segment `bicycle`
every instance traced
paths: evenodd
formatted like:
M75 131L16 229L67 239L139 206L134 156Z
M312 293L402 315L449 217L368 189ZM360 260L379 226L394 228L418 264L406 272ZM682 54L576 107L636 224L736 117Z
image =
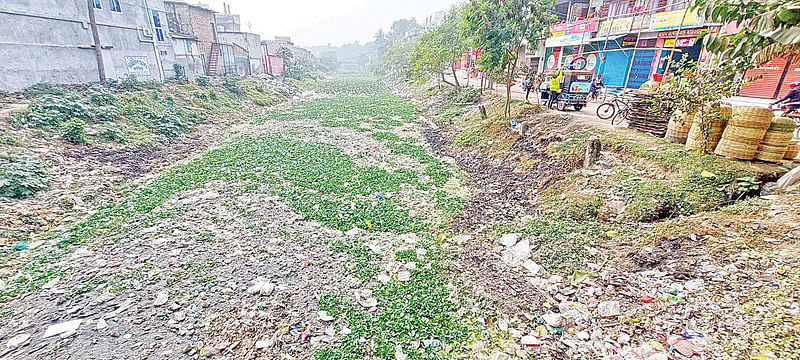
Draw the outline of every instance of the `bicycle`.
M624 94L619 94L614 96L611 101L605 102L598 106L596 113L598 117L603 120L611 119L611 125L619 125L627 119L630 106L628 102L624 99Z
M606 89L607 88L603 87L599 89L598 89L594 95L593 97L591 93L587 99L587 100L603 104L602 103L606 102Z

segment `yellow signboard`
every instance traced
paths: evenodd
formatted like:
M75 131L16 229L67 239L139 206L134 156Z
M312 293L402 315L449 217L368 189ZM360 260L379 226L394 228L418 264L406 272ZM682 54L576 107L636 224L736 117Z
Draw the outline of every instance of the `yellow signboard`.
M618 34L627 33L630 31L633 24L633 17L628 17L624 18L621 18L603 21L600 25L600 28L596 36L601 36L609 34Z
M669 30L681 27L687 28L688 27L699 26L703 21L702 17L697 14L695 10L677 10L668 12L656 13L651 17L650 30Z

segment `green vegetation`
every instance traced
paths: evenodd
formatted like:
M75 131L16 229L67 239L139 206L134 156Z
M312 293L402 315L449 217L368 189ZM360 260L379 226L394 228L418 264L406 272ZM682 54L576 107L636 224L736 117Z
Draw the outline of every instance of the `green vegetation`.
M85 131L86 123L82 119L78 118L71 118L65 122L61 125L61 129L62 137L69 142L76 144L82 144L86 143L86 136Z
M356 241L343 239L335 241L330 244L331 249L338 252L348 253L355 261L353 270L355 277L365 281L368 281L378 274L380 269L379 266L380 256L371 250L366 246Z
M192 130L195 126L208 118L239 107L241 101L249 101L259 105L271 105L286 98L287 94L283 94L256 80L228 77L221 79L222 90L211 86L209 78L198 78L198 85L182 81L165 85L140 82L131 76L118 81L110 81L109 86L115 92L103 87L93 86L85 90L76 90L45 84L38 84L24 91L30 103L29 109L13 114L12 124L18 127L32 127L61 133L65 141L80 144L100 142L124 143L134 147L147 146L162 141L162 137L175 137Z
M382 359L395 359L398 345L410 359L446 359L449 353L445 349L449 347L459 348L469 337L469 330L456 315L457 306L451 298L450 292L445 286L445 279L442 275L442 263L444 254L435 242L430 239L421 246L427 250L426 256L417 256L412 250L396 254L397 258L403 261L416 261L417 267L411 273L411 280L404 282L393 280L373 291L380 310L374 315L369 315L360 305L349 300L346 294L334 293L322 297L320 307L332 316L346 318L352 333L339 343L318 352L315 357L320 360L347 359L361 359L373 356ZM431 340L428 346L421 344L416 348L412 347L412 343L420 343L422 340ZM368 341L362 342L362 338Z
M23 154L2 152L0 155L0 196L15 198L22 198L32 196L37 192L46 188L48 183L48 176L44 166L40 160L36 157Z

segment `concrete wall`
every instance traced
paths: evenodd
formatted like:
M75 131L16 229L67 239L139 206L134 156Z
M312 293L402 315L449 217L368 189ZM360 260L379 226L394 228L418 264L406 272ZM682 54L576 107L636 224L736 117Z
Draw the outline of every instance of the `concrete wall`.
M16 91L40 82L63 83L83 83L99 80L88 16L87 2L83 0L2 0L0 4L0 60L0 90ZM143 0L120 0L121 12L112 12L108 7L108 0L101 1L103 9L96 9L96 18L103 51L106 73L108 78L119 78L129 73L126 57L142 58L149 68L151 75L137 77L144 80L161 80L152 43L140 41L138 28L150 29L149 17L144 8ZM160 11L165 41L157 44L158 49L166 75L172 74L172 64L176 62L166 19L163 14L164 6L162 0L148 0L150 8Z
M217 33L221 41L231 43L242 48L247 52L249 60L249 69L250 74L260 74L264 73L263 54L260 36L258 34L242 32L223 32L221 31Z
M194 39L180 38L175 38L174 36L173 41L176 59L180 65L184 66L188 79L192 80L201 75L205 75L205 71L204 60L201 53L198 41ZM191 43L191 52L187 47L187 42Z
M215 12L209 9L194 5L190 5L180 2L165 1L169 23L175 32L191 36L197 38L202 56L206 65L206 67L211 57L212 43L217 41L215 33ZM221 58L217 65L216 74L222 74L222 63Z

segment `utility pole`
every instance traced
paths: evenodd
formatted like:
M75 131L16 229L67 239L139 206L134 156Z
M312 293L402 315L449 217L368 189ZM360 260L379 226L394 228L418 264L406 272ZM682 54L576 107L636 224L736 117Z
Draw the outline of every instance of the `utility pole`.
M95 15L94 0L88 0L88 7L90 24L92 32L93 37L95 54L98 67L99 81L103 85L106 81L106 76L102 52L102 48L97 27Z

